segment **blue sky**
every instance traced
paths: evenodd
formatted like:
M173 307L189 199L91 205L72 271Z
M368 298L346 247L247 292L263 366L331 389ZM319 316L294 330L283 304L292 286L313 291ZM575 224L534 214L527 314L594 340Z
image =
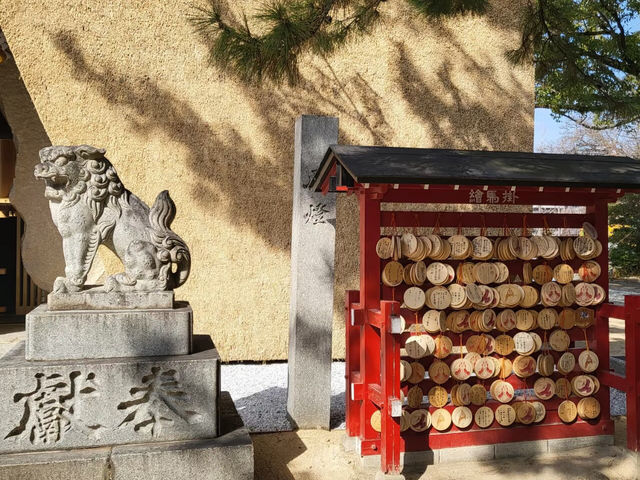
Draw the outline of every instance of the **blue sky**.
M552 117L549 109L539 108L535 108L534 133L534 151L539 151L541 146L545 144L555 143L562 135L563 131L563 126L572 123L568 120L556 120Z

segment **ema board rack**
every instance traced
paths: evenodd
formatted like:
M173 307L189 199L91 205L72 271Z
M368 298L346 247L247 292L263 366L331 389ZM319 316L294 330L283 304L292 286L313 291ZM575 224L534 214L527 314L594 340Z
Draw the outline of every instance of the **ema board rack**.
M360 212L360 290L346 292L346 434L357 439L361 455L380 455L382 473L400 473L400 453L487 444L613 434L609 402L610 386L627 392L629 422L628 446L637 450L637 368L628 361L626 379L609 372L609 315L627 319L627 357L637 349L634 317L640 308L638 297L627 297L625 308L608 304L608 204L640 186L640 166L629 158L370 147L331 146L319 167L309 188L358 195Z

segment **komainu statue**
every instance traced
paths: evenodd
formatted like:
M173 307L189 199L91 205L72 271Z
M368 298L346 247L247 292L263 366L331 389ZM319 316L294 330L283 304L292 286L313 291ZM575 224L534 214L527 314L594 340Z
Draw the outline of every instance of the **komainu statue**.
M45 196L49 201L52 218L62 237L65 262L65 277L58 277L54 284L53 292L76 292L82 290L99 245L104 244L118 256L124 265L124 272L108 277L104 286L105 291L148 291L171 290L180 286L186 281L190 271L190 253L184 241L169 228L177 210L167 191L160 192L151 208L123 186L113 166L105 156L105 150L86 145L74 146L54 146L43 148L40 152L40 163L35 166L34 176L45 181Z

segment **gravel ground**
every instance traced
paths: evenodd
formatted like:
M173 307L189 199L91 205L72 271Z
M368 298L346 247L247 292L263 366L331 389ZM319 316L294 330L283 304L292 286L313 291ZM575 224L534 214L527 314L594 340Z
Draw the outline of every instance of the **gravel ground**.
M222 365L221 374L221 389L229 391L246 426L253 432L272 432L293 430L293 426L287 417L287 363L254 364L230 364ZM332 367L331 394L331 415L330 424L332 429L343 429L345 414L345 362L333 362Z
M631 278L629 279L614 279L610 280L609 302L616 304L624 304L624 295L636 295L640 294L640 279Z
M611 388L610 391L610 402L611 416L626 415L626 398L624 392Z

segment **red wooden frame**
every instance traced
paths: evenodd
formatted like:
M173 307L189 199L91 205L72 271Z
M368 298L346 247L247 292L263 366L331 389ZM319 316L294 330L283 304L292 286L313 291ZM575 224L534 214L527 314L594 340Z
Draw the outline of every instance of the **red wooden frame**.
M625 192L609 189L565 189L561 188L446 185L358 185L341 189L359 196L360 216L360 291L347 291L345 310L346 332L346 435L357 438L361 455L381 454L381 470L386 473L397 473L401 470L400 452L530 440L613 434L613 423L610 418L609 386L627 391L628 447L637 451L640 447L640 430L638 386L640 382L640 368L634 363L640 343L640 297L627 297L624 309L607 304L597 307L597 324L587 330L590 348L598 354L600 361L598 373L602 387L597 396L601 404L601 416L595 421L578 420L569 426L558 419L556 408L559 402L545 402L547 413L545 420L539 425L502 428L496 424L488 429L481 429L474 425L462 431L453 426L446 433L430 429L428 433L400 432L398 411L401 384L399 376L400 347L404 336L391 333L392 317L401 313L400 302L394 300L402 297L402 287L393 290L382 286L380 276L382 263L374 249L384 227L390 227L394 221L398 228L431 227L438 221L440 227L505 227L520 230L523 226L523 213L433 212L392 212L381 208L381 203L453 203L468 204L471 190L513 191L517 196L517 205L543 205L586 206L586 214L526 214L526 227L579 228L585 220L595 225L603 244L603 252L597 259L603 272L597 281L608 293L607 204L617 200ZM612 315L626 319L627 360L627 375L624 379L609 372L609 332L608 319ZM378 408L382 411L381 434L370 426L370 417ZM583 333L571 331L572 341L584 340ZM513 376L508 379L519 388L523 387L523 381ZM526 387L532 388L534 377L527 380ZM577 269L582 260L569 262ZM405 318L413 318L408 310L402 312ZM455 334L454 344L460 341ZM553 266L558 260L547 262Z

